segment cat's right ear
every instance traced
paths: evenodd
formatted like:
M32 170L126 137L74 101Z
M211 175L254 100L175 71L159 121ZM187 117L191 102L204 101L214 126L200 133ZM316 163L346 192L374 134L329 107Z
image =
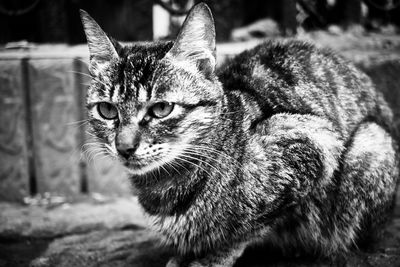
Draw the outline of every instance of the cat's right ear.
M216 64L216 46L214 21L209 7L204 3L200 3L193 7L186 18L173 46L166 55L166 58L169 58L173 60L189 62L196 66L199 70L207 75L214 72Z
M92 17L85 11L81 9L80 14L82 22L86 36L90 54L90 63L89 70L92 75L97 76L99 72L105 69L111 61L119 58L118 54L115 47L110 39L104 31L100 27Z

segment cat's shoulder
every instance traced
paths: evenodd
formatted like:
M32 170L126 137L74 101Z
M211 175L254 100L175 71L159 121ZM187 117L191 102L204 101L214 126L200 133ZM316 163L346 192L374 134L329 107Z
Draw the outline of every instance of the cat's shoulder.
M246 79L254 76L253 73L259 73L259 70L268 71L280 74L286 74L280 77L286 77L291 76L298 79L303 78L305 74L314 75L316 69L329 69L342 70L343 73L354 69L352 64L334 51L328 48L321 47L311 42L295 39L282 39L276 40L265 41L251 49L244 51L236 56L229 59L219 66L217 76L224 82L226 82Z
M225 64L221 65L221 68L234 64L244 64L248 65L257 61L263 61L264 63L290 61L300 61L311 56L316 56L330 58L340 58L336 52L328 48L318 46L313 42L295 39L288 39L282 40L271 40L265 41L250 49L244 51L226 62Z

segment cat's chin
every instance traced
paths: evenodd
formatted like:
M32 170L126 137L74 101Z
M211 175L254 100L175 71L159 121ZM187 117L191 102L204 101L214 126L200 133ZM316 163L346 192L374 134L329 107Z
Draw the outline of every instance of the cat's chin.
M124 164L125 167L130 175L138 176L142 176L158 170L158 169L163 168L160 163L156 162L152 162L152 163L145 165L132 164L128 163Z
M139 166L135 166L125 165L125 167L130 175L139 176L145 175L150 173L155 170L156 170L157 167L148 166L148 165L140 167Z
M181 163L177 166L174 164L175 160L175 156L166 156L162 157L159 157L151 159L144 159L132 157L130 160L122 159L120 160L125 167L130 175L137 176L148 176L149 174L153 174L152 176L166 172L165 173L168 175L176 172L178 167L184 165Z

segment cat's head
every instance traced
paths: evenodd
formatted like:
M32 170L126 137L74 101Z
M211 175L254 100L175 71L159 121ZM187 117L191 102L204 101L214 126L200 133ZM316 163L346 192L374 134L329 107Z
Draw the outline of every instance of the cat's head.
M203 3L194 7L187 17L175 42L147 43L130 46L123 46L106 35L92 18L86 12L80 11L90 51L90 64L89 69L92 79L87 98L87 105L92 134L96 136L99 146L109 154L121 160L131 173L139 175L172 165L180 166L192 161L207 144L209 135L212 131L216 131L216 122L220 113L223 95L222 88L215 75L216 55L214 22L209 8Z

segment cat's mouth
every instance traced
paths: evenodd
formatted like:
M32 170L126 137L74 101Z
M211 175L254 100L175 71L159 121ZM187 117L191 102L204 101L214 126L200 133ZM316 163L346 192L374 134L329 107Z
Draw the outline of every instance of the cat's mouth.
M134 158L132 158L128 160L123 159L122 161L123 165L127 168L128 172L133 175L143 175L165 168L164 165L168 164L165 159L160 158L144 159Z
M187 170L186 162L190 162L186 159L179 161L181 153L180 149L169 147L166 149L160 149L154 150L154 153L147 152L145 153L134 153L128 156L126 154L125 156L118 154L118 157L129 173L133 175L145 175L153 172L156 176L161 173L172 174L177 172L182 173L181 167Z
M142 175L150 172L159 167L160 164L156 164L152 161L146 160L146 161L139 159L135 158L131 158L127 160L126 159L122 159L122 161L123 165L127 168L130 173L136 175Z

